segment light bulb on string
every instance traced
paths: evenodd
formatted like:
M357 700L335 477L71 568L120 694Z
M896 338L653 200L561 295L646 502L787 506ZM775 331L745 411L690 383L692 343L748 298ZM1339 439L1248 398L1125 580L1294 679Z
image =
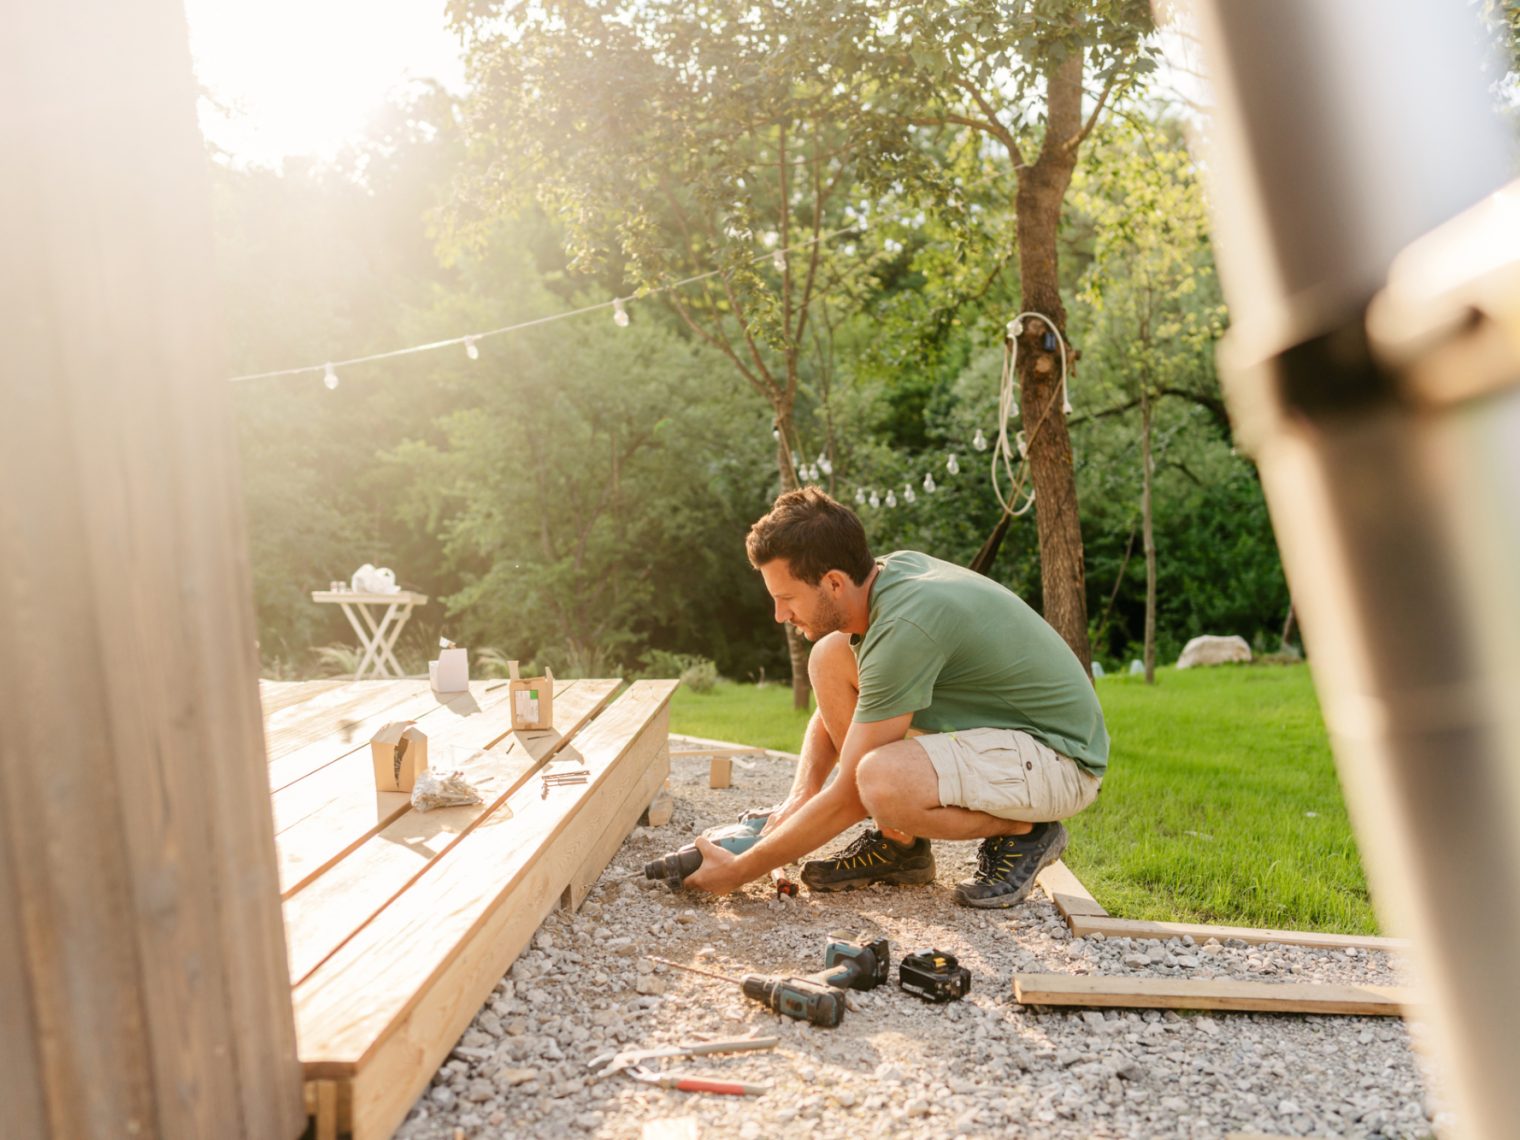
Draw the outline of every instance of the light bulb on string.
M328 362L325 367L323 382L325 386L328 390L335 390L338 388L340 381L333 364Z
M778 249L772 253L772 264L777 273L785 273L787 266L786 256L784 251Z
M1074 410L1069 398L1063 396L1063 413L1069 416Z
M854 500L857 505L865 505L866 501L866 494L864 488L857 488L855 493Z
M881 501L878 493L874 490L872 490L869 497L869 504L873 509L881 507Z
M831 462L825 454L820 454L815 464L816 468L822 471L825 476L831 475L833 471L833 467Z
M911 484L905 484L905 489L903 498L905 503L912 504L916 502L917 496Z
M885 499L885 505L889 508L896 508L898 501L894 491L889 490Z
M958 475L960 471L960 467L956 453L950 453L946 463L946 468L948 473L953 476Z
M988 445L987 441L982 429L978 428L972 441L972 446L978 451L984 451Z
M934 493L937 489L937 485L933 477L932 472L925 474L922 486L926 493Z
M464 338L464 344L465 352L468 358L473 361L479 359L480 351L474 336Z
M1022 431L1016 434L1016 444L1018 452L1021 458L1027 458L1027 442L1024 434Z
M630 318L622 300L620 299L614 299L613 304L614 309L613 320L618 327L625 328L629 326Z

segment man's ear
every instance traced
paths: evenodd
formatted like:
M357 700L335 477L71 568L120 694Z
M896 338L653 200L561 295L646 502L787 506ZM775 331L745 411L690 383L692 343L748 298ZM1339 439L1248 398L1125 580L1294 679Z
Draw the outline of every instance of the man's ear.
M841 570L829 570L823 577L822 582L826 584L833 595L838 596L844 588L848 581L848 576Z

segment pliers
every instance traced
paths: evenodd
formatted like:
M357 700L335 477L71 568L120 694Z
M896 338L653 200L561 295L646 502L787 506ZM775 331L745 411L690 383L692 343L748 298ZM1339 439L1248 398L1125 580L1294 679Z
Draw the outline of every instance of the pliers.
M770 1090L769 1086L675 1073L662 1073L646 1067L645 1062L666 1057L683 1057L724 1052L739 1052L775 1048L779 1038L744 1037L736 1039L702 1042L690 1042L662 1048L624 1050L600 1055L589 1062L589 1068L598 1071L594 1079L621 1072L637 1080L679 1090L734 1095L760 1095Z

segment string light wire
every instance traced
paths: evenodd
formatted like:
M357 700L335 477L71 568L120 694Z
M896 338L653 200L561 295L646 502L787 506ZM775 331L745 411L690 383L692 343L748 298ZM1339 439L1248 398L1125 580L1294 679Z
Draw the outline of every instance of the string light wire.
M715 269L650 289L636 296L619 297L571 310L492 329L393 350L317 364L229 377L229 382L236 383L308 374L332 375L335 368L342 368L462 345L468 349L481 340L580 316L592 312L609 309L626 314L625 303L675 290L724 274L725 270ZM846 234L860 232L860 225L852 224L789 247L756 255L747 261L752 264L810 248Z

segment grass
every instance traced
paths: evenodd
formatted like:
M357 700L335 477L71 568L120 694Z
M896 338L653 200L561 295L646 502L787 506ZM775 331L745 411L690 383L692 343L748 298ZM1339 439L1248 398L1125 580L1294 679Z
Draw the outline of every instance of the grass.
M1098 803L1071 821L1067 863L1110 912L1127 918L1192 921L1352 933L1378 932L1307 667L1295 665L1159 671L1155 688L1130 675L1106 677L1097 682L1113 742L1111 766ZM779 684L761 688L724 682L705 695L678 691L672 705L672 731L792 751L799 746L807 714L792 711L790 689Z

